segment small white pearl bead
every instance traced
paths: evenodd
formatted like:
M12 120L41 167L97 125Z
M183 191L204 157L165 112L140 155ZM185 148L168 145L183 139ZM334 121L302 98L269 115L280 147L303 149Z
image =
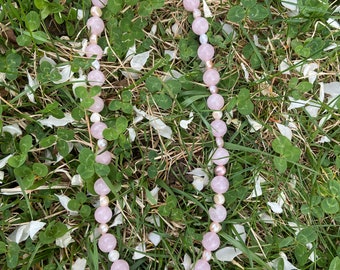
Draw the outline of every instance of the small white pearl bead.
M90 117L90 121L94 123L96 122L100 122L101 120L101 115L99 113L95 112L93 113L92 113Z
M107 224L102 224L104 223L100 224L98 229L101 234L104 234L108 232L109 228Z
M106 148L108 143L107 140L103 139L99 139L97 142L97 146L101 149L105 149Z
M215 86L210 86L209 89L211 94L215 94L218 93L218 88Z
M213 63L210 59L209 61L206 61L205 64L207 69L212 69L213 67Z
M212 255L211 251L205 250L204 251L202 255L202 259L206 260L207 261L211 260L212 256Z
M223 138L218 137L217 139L216 137L216 141L217 147L223 147L224 145L224 143Z
M108 259L112 262L117 261L119 259L120 255L118 251L117 250L114 250L110 251L108 255Z
M102 12L101 8L100 8L97 6L92 6L91 9L91 15L94 16L100 17L102 16Z
M214 111L212 114L212 115L215 120L220 120L221 119L223 115L222 111Z
M216 194L214 197L214 202L219 205L223 205L225 202L225 198L223 194Z
M109 204L109 198L106 196L100 196L99 200L100 204L100 206L108 206Z
M194 9L193 12L193 17L196 18L201 17L201 11L198 9Z
M221 231L222 227L219 223L215 222L212 222L210 225L210 231L213 232L217 233Z
M199 36L199 40L201 44L207 44L208 42L208 36L205 34L203 34Z
M98 36L94 34L92 34L89 39L89 40L91 44L97 44L98 40Z

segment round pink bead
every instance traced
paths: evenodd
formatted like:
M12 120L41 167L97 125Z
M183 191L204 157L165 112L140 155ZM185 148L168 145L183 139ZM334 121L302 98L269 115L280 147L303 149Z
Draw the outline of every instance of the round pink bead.
M229 182L227 178L223 176L215 176L212 180L210 185L211 185L212 190L217 193L221 194L226 192L229 188Z
M99 249L103 252L109 252L115 249L117 243L116 239L114 235L110 234L106 233L108 234L104 234L99 238L98 243L98 245Z
M92 4L95 6L97 6L101 8L105 7L107 4L108 0L92 0Z
M111 270L128 270L130 269L128 263L124 260L120 260L122 259L115 261L112 265L110 269Z
M96 156L95 160L96 162L101 164L108 165L110 164L112 158L112 154L108 151L106 151Z
M220 80L220 76L217 70L215 69L209 69L205 71L203 75L203 80L205 84L209 87L212 86L217 85L217 84Z
M95 212L94 217L95 215L95 220L99 223L107 223L112 217L112 210L107 206L101 206L96 209Z
M226 219L227 215L227 213L226 208L222 205L215 204L213 208L212 206L209 210L209 215L211 220L215 222L221 223L222 222Z
M207 100L207 105L209 109L214 110L221 110L223 108L224 104L224 99L220 94L214 93L209 96Z
M198 9L199 7L200 1L198 0L183 0L183 5L186 10L191 12L195 10L193 9Z
M211 125L213 136L218 137L222 137L226 134L227 130L227 127L225 122L221 120L214 120L211 124Z
M89 72L88 77L89 84L92 86L101 86L103 85L105 81L105 77L104 75L101 71L97 70L91 70L93 71Z
M96 59L98 60L102 58L103 52L102 48L99 45L95 44L89 44L85 49L85 53L88 58L89 56L89 58L95 55L96 55Z
M93 123L90 130L93 137L97 139L103 139L103 132L107 127L107 125L105 123L101 122L96 122L94 123Z
M97 112L98 113L102 111L104 107L104 103L103 99L102 99L98 96L94 96L93 99L94 99L94 103L89 107L89 111L93 112Z
M194 270L210 270L211 268L209 264L206 260L201 259L197 261L195 265Z
M202 244L205 249L209 251L215 251L220 245L220 241L219 237L216 233L212 232L207 232L203 237Z
M229 159L229 153L226 149L222 148L217 148L217 149L213 155L212 158L213 163L217 165L224 165L228 163Z
M214 55L214 47L212 45L208 44L203 44L199 46L198 51L198 57L203 61L208 61L212 59Z
M226 174L226 168L223 166L216 166L214 172L215 170L215 174L218 176L222 176Z
M204 34L208 31L209 25L208 21L204 18L202 17L198 17L193 21L192 26L193 32L198 35L200 35Z
M88 19L87 23L87 27L90 31L91 34L94 35L100 36L103 31L105 26L103 20L100 18L95 16Z
M106 185L105 181L101 178L99 178L99 180L98 178L94 184L94 189L97 194L101 196L105 196L106 195L110 192L110 188Z

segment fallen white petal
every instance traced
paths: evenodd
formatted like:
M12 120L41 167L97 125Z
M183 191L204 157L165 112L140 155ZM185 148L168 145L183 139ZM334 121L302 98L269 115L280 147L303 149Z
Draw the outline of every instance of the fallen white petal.
M172 137L172 131L170 127L166 125L163 121L158 118L150 116L146 116L146 118L150 121L150 125L157 131L159 135L169 139L173 138Z
M152 215L148 216L144 219L151 224L156 225L158 227L160 227L160 217L157 215Z
M201 191L207 184L208 186L209 181L209 177L207 173L201 168L195 168L195 169L189 172L186 173L193 176L193 183L192 183L196 190Z
M42 58L40 58L39 64L41 65L42 62L47 62L51 64L52 66L56 66L56 62L51 58L46 56L45 52L44 55Z
M0 171L0 184L2 184L2 182L4 179L4 171Z
M154 232L151 232L148 234L148 238L150 241L154 246L158 246L158 244L159 244L161 240L161 236L158 234Z
M74 215L78 215L78 212L76 211L70 210L68 207L68 203L71 199L67 196L62 194L63 195L60 195L54 194L58 197L59 201L64 208L68 211L69 215L74 216Z
M309 101L301 100L296 100L292 97L288 96L290 97L288 97L291 102L288 108L286 109L288 110L292 110L292 109L304 107L308 102Z
M340 95L340 82L332 82L330 83L320 83L320 88L323 88L324 93L328 95L329 95L329 97L327 103L329 105L333 106L335 105L335 101Z
M67 231L62 237L58 238L57 238L55 242L56 246L58 246L62 248L66 248L70 243L75 242L71 235L72 230Z
M260 44L258 38L258 36L254 34L253 37L255 46L260 47L258 48L266 49L266 47Z
M39 87L39 83L36 77L34 80L27 69L28 86L27 84L24 89L26 92L27 90L27 96L32 103L36 103L34 94L35 90Z
M192 265L192 261L190 257L186 252L183 259L183 263L180 264L183 265L184 269L185 270L191 270Z
M131 61L132 57L136 54L136 46L134 42L134 45L129 48L127 52L125 57L125 61Z
M168 73L167 71L163 77L162 75L162 80L165 81L175 79L177 79L183 76L183 74L175 70L170 70Z
M83 180L79 174L74 175L71 179L71 185L74 186L83 186Z
M155 188L153 188L150 192L153 197L157 202L158 200L158 196L160 189L157 185Z
M172 60L176 58L176 51L174 50L165 50L164 53L164 55L169 55L171 61Z
M189 117L189 119L187 120L181 120L180 122L180 126L184 129L188 129L188 125L192 122L194 118L193 116L193 112L190 112Z
M268 263L268 264L276 270L277 270L279 265L280 259L281 257L283 260L283 264L284 262L283 269L284 270L293 270L298 269L288 261L287 257L284 252L279 252L280 258L275 259L272 261Z
M288 222L288 224L294 231L295 235L296 235L303 229L294 222Z
M284 136L291 141L292 137L292 130L288 127L279 123L276 123L277 126L281 134L282 135Z
M221 261L226 261L230 262L233 261L234 258L243 253L242 252L242 251L236 248L232 247L226 247L221 249L220 249L216 251L215 255L218 260Z
M210 9L205 0L203 0L203 9L204 17L208 18L212 17L212 13Z
M280 63L279 67L279 71L283 73L281 74L290 74L289 68L290 66L288 65L288 61L286 58Z
M133 56L130 62L131 67L136 70L139 71L143 68L148 59L150 55L150 51L146 51L146 52L141 53Z
M153 24L150 31L150 34L155 35L157 31L157 24Z
M127 128L129 135L129 140L130 142L134 142L136 137L136 132L134 128L130 127L131 128Z
M181 35L182 31L182 29L178 23L176 21L171 27L171 31L174 37L179 37L177 36Z
M82 258L77 258L77 259L73 264L71 270L85 270L86 264L86 259Z
M136 251L135 251L132 258L133 260L137 260L142 258L146 256L146 254L144 254L146 251L146 247L145 243L142 243L138 244L135 248Z
M275 222L275 220L270 216L266 213L260 213L259 215L260 221L261 219L264 223L269 224L274 224Z
M11 154L9 155L4 158L0 160L0 169L1 169L6 166L6 165L8 161L13 155L14 154Z
M3 134L5 132L10 133L13 137L20 136L22 135L22 131L18 124L11 124L13 125L9 125L3 126L2 130Z
M29 224L29 235L32 240L33 240L35 236L46 224L45 222L35 221L31 221Z
M192 183L193 187L198 191L204 190L203 189L205 185L204 186L204 181L201 177L195 176L193 176L194 180Z
M75 121L72 117L70 113L65 113L65 115L63 118L59 119L54 117L55 116L50 116L46 119L38 120L43 126L47 126L52 128L53 126L58 127L64 126Z
M244 73L244 75L246 82L249 82L249 72L247 70L245 65L241 62L241 67Z
M64 83L68 81L72 78L73 74L72 70L71 69L71 65L67 64L68 65L65 65L57 67L57 69L59 72L61 76L61 79L55 81L51 81L56 84L60 84Z
M120 212L114 219L113 223L109 226L112 227L113 227L123 224L123 216Z
M335 43L331 43L330 45L323 49L323 51L327 51L332 50L338 47L338 46L340 46Z
M253 190L247 199L248 199L260 196L262 195L262 192L261 183L264 183L265 181L265 180L262 176L258 175L259 176L256 176L254 180L255 180L255 186Z
M330 137L324 136L322 136L318 141L318 143L327 143L331 141L329 138Z
M87 76L83 74L82 70L79 70L79 77L77 78L73 76L70 79L71 84L72 82L72 87L73 93L76 97L75 90L78 87L85 87L85 88L87 87L87 83L86 82Z
M19 243L26 240L29 236L33 241L35 236L46 224L45 222L33 221L32 221L28 223L20 226L15 229L8 237L8 239L14 242Z
M250 132L253 133L259 130L264 126L258 122L254 120L248 115L246 115L246 117L251 127Z
M229 34L227 35L233 34L233 38L234 36L235 38L236 34L232 26L232 25L225 23L221 22L222 26L222 31L223 31L227 34Z
M288 9L292 11L294 11L298 10L297 0L281 0L282 5Z
M340 29L340 24L334 19L333 18L329 18L328 20L327 18L327 23L332 27L336 29Z
M281 214L283 211L282 207L276 202L267 202L267 205L270 206L271 209L274 213Z
M319 110L321 105L318 103L312 100L311 100L305 108L308 113L311 117L317 117Z
M239 240L239 236L243 242L244 244L246 240L247 235L246 237L246 234L245 229L243 225L239 224L234 224L233 226L235 229L237 233L237 234L234 233L236 241L237 240Z
M136 73L137 72L127 71L121 70L122 75L127 78L130 79L136 79L140 78L140 74Z
M83 19L84 17L84 10L80 9L75 10L77 11L77 18L79 21Z

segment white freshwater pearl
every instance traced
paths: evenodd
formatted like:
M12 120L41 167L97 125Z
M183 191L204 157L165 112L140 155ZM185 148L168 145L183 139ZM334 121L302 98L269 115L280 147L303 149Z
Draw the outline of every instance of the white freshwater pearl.
M225 198L223 194L216 194L214 197L214 202L219 205L223 205L225 202Z
M206 260L207 261L211 260L212 256L212 252L207 250L204 250L203 254L202 255L202 259Z
M196 18L201 17L201 11L198 9L194 9L193 12L193 17Z
M98 40L98 36L94 34L92 34L89 39L89 40L91 44L97 44Z
M108 206L109 204L109 198L106 196L100 196L99 200L100 204L100 206Z
M105 149L106 148L108 143L107 140L103 139L99 139L97 142L97 146L101 149Z
M100 224L98 229L101 234L104 234L108 232L109 228L107 224L102 223Z
M92 6L91 11L91 15L94 16L100 17L102 16L102 12L101 8L100 8L97 6Z
M108 259L112 262L117 261L119 259L120 255L118 251L117 250L114 250L110 251L108 255Z
M93 113L92 113L90 117L90 121L94 123L96 122L100 122L101 120L101 115L99 113L95 112Z
M222 111L214 111L212 114L212 115L215 120L220 120L221 119L223 115Z
M208 42L208 36L205 34L203 34L199 36L199 40L201 44L207 44Z
M212 222L210 225L210 231L213 232L217 233L221 231L222 227L221 224L220 224L216 222Z

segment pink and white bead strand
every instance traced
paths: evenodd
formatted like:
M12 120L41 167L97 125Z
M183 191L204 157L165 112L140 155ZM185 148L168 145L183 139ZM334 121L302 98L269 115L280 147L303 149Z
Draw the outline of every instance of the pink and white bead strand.
M227 218L227 210L223 205L225 201L224 193L229 189L229 180L225 177L226 171L226 165L229 159L229 154L227 150L223 148L224 144L223 136L227 133L227 127L225 122L221 120L222 116L222 109L224 106L224 98L218 92L217 84L220 80L220 76L217 70L213 68L212 58L214 57L214 47L208 43L208 38L206 34L209 27L208 21L203 17L201 17L201 11L199 10L200 0L183 0L184 8L188 11L193 13L194 19L192 26L193 32L199 36L200 45L198 49L198 57L205 63L206 69L203 75L203 81L210 91L211 94L207 100L207 107L213 111L212 115L214 119L211 124L212 133L216 140L217 148L212 156L212 161L216 166L214 170L215 176L210 183L212 190L216 193L214 196L214 206L209 209L209 216L212 222L209 227L210 231L203 235L202 245L204 249L202 256L196 263L194 269L197 270L211 270L209 262L212 257L212 252L218 249L220 245L220 239L217 233L222 229L221 223Z
M99 196L99 202L100 206L95 210L95 219L99 224L98 229L101 235L98 241L98 246L101 251L107 253L109 260L113 262L111 266L110 270L129 270L129 265L125 260L119 259L119 252L115 249L117 241L114 235L110 233L108 233L109 227L107 223L111 220L113 214L111 209L109 206L109 199L106 195L110 193L110 189L102 178L99 178L94 185L94 190ZM90 32L89 44L85 50L86 56L90 58L91 57L96 56L96 60L93 64L94 69L87 75L88 82L90 87L103 85L105 81L105 76L100 70L100 65L98 61L102 58L103 51L97 43L98 38L104 30L104 23L101 18L102 10L107 4L108 0L92 0L91 15L87 22L87 26ZM107 125L101 121L101 117L100 113L104 107L104 102L99 95L94 97L94 104L89 109L92 113L90 119L92 123L90 130L91 134L97 141L97 149L95 160L98 163L107 165L111 163L112 153L106 150L107 142L103 136L103 132L107 127Z

